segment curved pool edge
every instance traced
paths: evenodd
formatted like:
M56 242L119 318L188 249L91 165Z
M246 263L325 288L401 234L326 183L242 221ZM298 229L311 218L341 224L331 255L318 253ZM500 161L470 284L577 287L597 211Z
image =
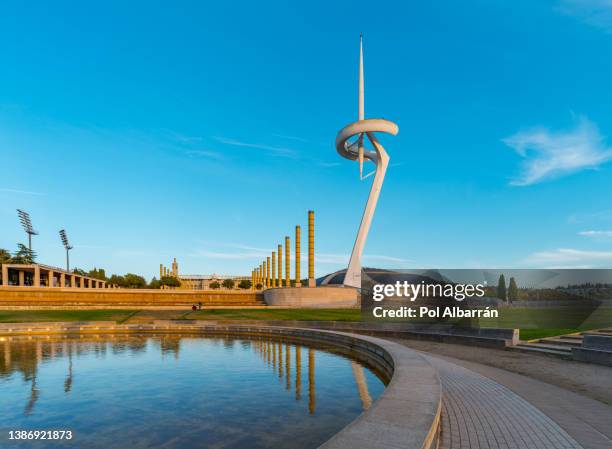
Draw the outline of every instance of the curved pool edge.
M202 324L168 322L156 324L117 324L109 322L79 322L75 323L20 323L0 325L0 336L19 337L34 335L77 333L152 333L178 332L219 335L287 337L323 342L351 350L385 373L390 381L382 394L369 408L319 447L322 449L372 449L376 448L431 449L437 447L440 423L442 391L439 377L434 367L419 353L397 343L375 337L336 331L275 326Z

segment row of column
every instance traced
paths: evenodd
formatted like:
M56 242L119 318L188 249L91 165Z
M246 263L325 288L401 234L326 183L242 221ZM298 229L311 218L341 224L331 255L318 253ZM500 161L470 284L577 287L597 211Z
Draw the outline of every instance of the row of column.
M62 287L85 288L94 288L98 289L105 288L116 288L115 284L107 284L106 281L85 277L71 273L61 272L57 272L45 269L46 287ZM33 272L33 287L41 287L41 270L38 265L34 265L32 270ZM9 266L3 263L2 268L2 286L8 286L9 284ZM26 271L31 271L12 267L10 269L18 271L18 286L25 286L25 277ZM55 285L55 279L58 279L58 285Z
M284 247L284 285L283 282L283 245L279 244L276 251L273 251L259 266L252 270L251 276L252 280L252 288L257 289L258 284L262 288L291 287L290 262L290 237L286 235ZM316 287L314 263L314 211L308 211L308 287ZM301 287L301 276L300 272L301 252L301 229L300 225L295 225L295 278L294 276L295 287Z

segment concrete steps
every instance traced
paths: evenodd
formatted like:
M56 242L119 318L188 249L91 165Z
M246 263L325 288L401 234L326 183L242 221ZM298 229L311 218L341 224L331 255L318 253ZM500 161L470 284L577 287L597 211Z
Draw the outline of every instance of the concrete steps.
M571 358L571 347L564 348L563 346L542 344L543 343L521 343L511 348L515 350L533 352L538 353L546 355L564 358Z
M582 347L584 333L593 334L612 336L612 328L604 328L578 333L544 338L537 340L526 342L522 342L511 349L523 351L529 351L557 357L568 358L572 359L572 348L578 348Z
M577 347L581 346L582 342L582 338L567 338L563 336L561 337L556 337L541 339L536 343L542 343L548 345L553 345L563 347Z

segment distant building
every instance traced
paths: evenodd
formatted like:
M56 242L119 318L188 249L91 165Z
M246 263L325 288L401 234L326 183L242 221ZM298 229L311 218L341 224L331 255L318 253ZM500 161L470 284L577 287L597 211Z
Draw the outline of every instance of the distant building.
M223 280L230 279L234 280L234 289L239 289L238 284L243 280L251 281L251 276L238 276L214 274L206 275L184 275L179 273L179 266L175 257L171 265L171 269L169 269L162 264L160 264L160 278L167 276L177 277L181 283L180 289L201 290L213 290L210 286L213 282L217 282L221 285L220 290L227 290L222 286Z

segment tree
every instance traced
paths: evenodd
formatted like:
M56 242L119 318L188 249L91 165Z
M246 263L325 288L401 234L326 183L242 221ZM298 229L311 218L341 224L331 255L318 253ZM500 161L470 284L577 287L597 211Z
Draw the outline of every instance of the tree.
M92 278L107 281L107 280L104 269L98 269L94 267L94 268L87 273L87 277L88 276Z
M77 268L73 268L72 272L77 275L83 276L87 276L87 272L84 271L84 270Z
M220 283L216 281L211 282L209 285L210 288L215 290L220 288Z
M127 283L124 277L119 275L114 274L110 277L108 282L122 288L127 288ZM76 273L76 269L74 272ZM77 273L77 274L81 274L79 273Z
M23 244L18 243L18 248L12 257L11 262L17 264L30 264L34 263L36 256L35 252L31 250Z
M154 277L153 277L148 286L148 288L153 289L160 289L161 287L161 282Z
M128 288L138 289L145 288L147 284L144 278L144 277L131 273L127 273L124 277L127 289Z
M235 283L233 279L226 279L222 281L222 286L227 289L233 289L235 285Z
M160 281L161 285L167 286L170 287L180 287L181 284L179 279L173 276L163 276Z
M245 289L243 290L250 289L252 286L252 282L249 280L241 280L238 286L241 289Z
M259 283L257 284L256 285L256 290L261 290L263 286L261 285L263 284Z
M10 253L8 250L0 248L0 264L9 263L10 263L12 258Z
M517 285L514 277L511 277L509 282L508 293L508 302L512 303L513 301L517 301L518 299L518 295L519 293Z
M501 274L498 281L497 292L497 296L501 299L505 301L507 299L507 295L505 278L503 274Z

